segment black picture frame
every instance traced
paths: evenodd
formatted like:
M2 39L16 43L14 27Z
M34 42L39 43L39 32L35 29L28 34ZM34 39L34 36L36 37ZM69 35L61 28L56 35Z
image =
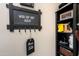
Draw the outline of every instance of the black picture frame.
M10 31L10 32L14 32L14 30L20 29L18 30L23 29L38 29L40 31L42 29L41 22L41 16L42 12L39 10L40 11L31 10L19 7L15 6L11 3L10 4L6 4L6 7L9 8L9 20L10 18L9 23L11 25L7 25L7 29L11 30ZM36 25L14 25L14 18L13 11L15 10L22 11L34 14L38 15L39 16L38 20L39 18L39 25L35 26Z
M29 7L34 8L34 3L20 3L20 5Z

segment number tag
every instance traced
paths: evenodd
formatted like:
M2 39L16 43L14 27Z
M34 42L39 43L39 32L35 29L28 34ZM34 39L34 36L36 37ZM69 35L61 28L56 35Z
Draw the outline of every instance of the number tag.
M26 43L26 45L27 53L26 51L27 55L28 55L34 52L35 51L34 40L33 38L29 39L28 39Z

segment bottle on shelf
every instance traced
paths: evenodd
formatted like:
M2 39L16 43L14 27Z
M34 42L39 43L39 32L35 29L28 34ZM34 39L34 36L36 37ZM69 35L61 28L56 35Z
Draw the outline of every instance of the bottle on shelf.
M60 24L58 24L58 32L70 33L72 32L72 28L70 27L69 23L64 23L66 24L62 23Z
M73 35L72 33L69 37L69 47L73 49Z

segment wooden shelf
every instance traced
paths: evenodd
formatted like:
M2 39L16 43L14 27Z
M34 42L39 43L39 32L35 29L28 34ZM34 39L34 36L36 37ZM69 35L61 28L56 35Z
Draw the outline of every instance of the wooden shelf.
M66 56L64 54L60 52L60 55Z
M59 44L60 46L66 49L71 51L72 53L73 51L74 50L62 44Z
M73 56L77 56L78 55L78 43L76 39L76 37L75 34L74 34L76 30L76 26L77 24L76 23L77 23L79 17L78 16L79 14L78 13L79 13L78 9L79 10L79 4L75 4L75 3L69 3L67 4L56 11L56 33L57 35L56 35L56 52L60 53L58 55L60 54L64 56L65 54L64 54L67 49L68 53L66 54L66 55L72 56L73 55ZM59 24L68 24L72 30L71 32L66 32L66 31L63 31L63 32L58 32L58 26ZM69 18L67 19L67 18L62 18L66 20L60 20L60 15L68 11L73 10L73 17L72 18ZM73 48L71 48L69 47L69 41L68 40L70 35L72 34L73 35ZM60 41L66 41L68 44L65 44L66 43L60 42ZM62 50L62 49L65 49L65 50ZM69 28L68 26L67 28ZM63 52L63 54L61 52ZM70 53L70 54L67 54ZM60 51L61 50L61 52ZM63 26L63 25L62 25ZM67 40L66 40L67 39ZM71 55L70 55L71 54Z
M60 55L66 56L62 53L60 52L56 52Z
M73 21L73 18L71 18L70 19L60 20L56 22L58 23L67 23Z
M69 3L59 9L58 11L59 11L67 7L73 3Z
M67 4L56 11L56 13L62 13L69 10L73 9L73 3L69 3Z
M72 32L58 32L56 33L63 34L72 34Z

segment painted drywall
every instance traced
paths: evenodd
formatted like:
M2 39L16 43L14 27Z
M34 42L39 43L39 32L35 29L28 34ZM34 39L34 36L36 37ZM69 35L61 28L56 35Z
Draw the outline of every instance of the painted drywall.
M41 9L42 13L41 17L41 21L42 29L39 33L38 29L35 33L32 29L32 36L35 40L35 52L30 55L31 56L54 56L55 54L55 39L56 41L55 36L55 13L58 7L58 4L52 3L53 4L44 3L40 4L42 3L35 3L34 8L29 8L35 10ZM3 56L26 56L26 42L29 37L30 37L30 33L28 29L26 33L24 32L26 31L22 30L21 31L20 34L18 30L13 31L15 32L9 32L11 31L7 30L7 24L9 24L9 10L10 9L6 8L6 4L5 3L3 4L4 3L0 4L0 55ZM25 8L27 7L21 6L18 4L13 4L18 6L20 7Z

